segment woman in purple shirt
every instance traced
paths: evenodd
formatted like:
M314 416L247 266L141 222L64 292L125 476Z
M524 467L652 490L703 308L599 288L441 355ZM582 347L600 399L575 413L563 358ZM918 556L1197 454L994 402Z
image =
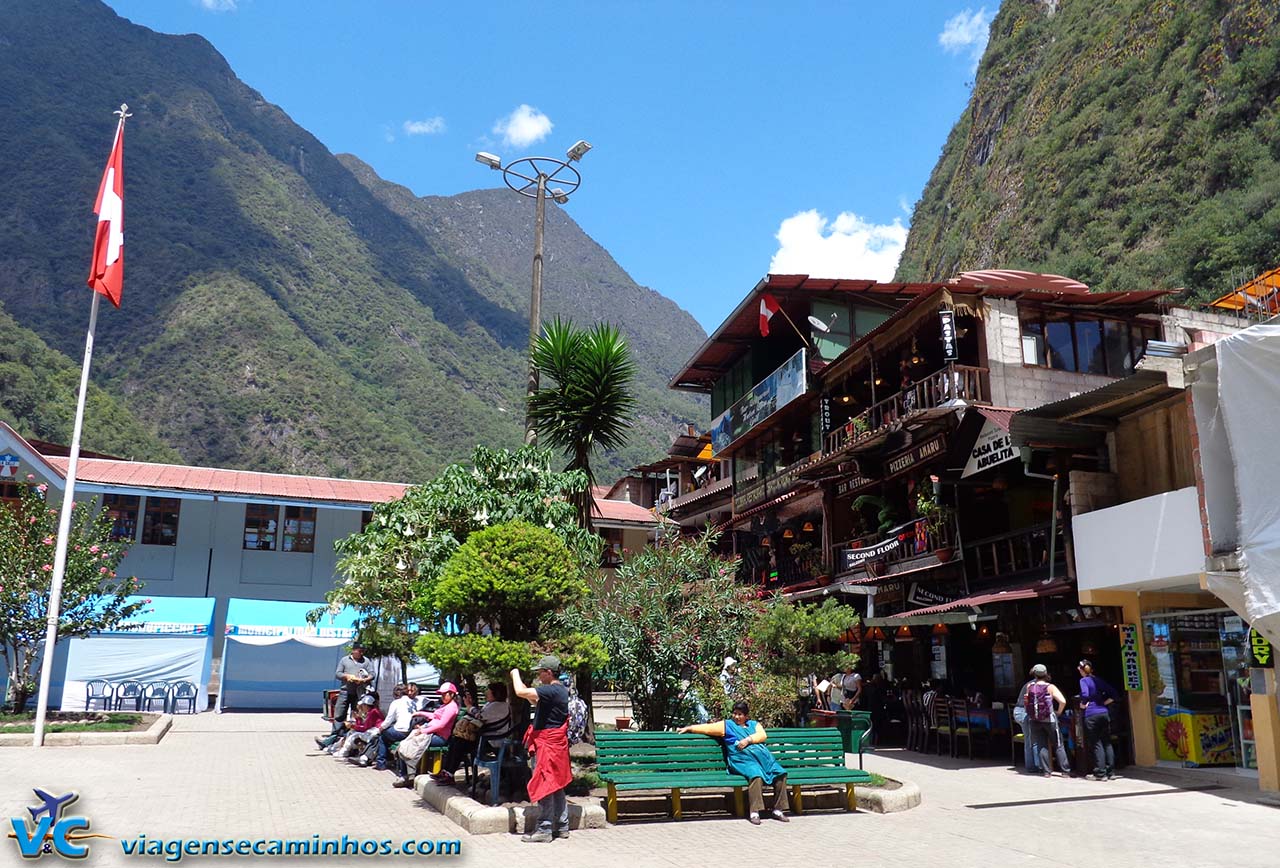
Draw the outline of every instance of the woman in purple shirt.
M1088 750L1094 757L1094 780L1111 780L1114 775L1114 750L1111 740L1111 722L1108 707L1119 697L1115 689L1099 676L1095 676L1090 661L1082 659L1077 666L1080 677L1080 697L1085 738Z

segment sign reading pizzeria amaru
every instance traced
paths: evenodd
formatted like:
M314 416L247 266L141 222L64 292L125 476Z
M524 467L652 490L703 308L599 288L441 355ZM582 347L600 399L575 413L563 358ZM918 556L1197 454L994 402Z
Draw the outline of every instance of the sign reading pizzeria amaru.
M886 476L893 476L906 471L918 464L932 458L942 455L945 450L945 437L937 436L909 449L890 459L886 463Z

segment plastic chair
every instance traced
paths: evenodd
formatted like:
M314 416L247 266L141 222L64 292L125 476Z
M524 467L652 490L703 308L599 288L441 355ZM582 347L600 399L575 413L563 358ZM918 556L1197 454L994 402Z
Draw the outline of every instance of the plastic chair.
M490 791L488 805L498 805L501 780L501 770L506 758L509 740L505 738L496 745L482 738L478 742L469 767L469 777L471 777L471 792L474 799L479 782L479 769L483 768L489 770Z
M121 711L124 701L132 701L133 710L139 710L143 692L143 685L136 681L125 681L114 685L114 708Z
M90 680L86 686L86 702L85 707L86 711L91 710L93 701L102 701L104 710L111 710L114 696L114 692L111 684L104 680Z
M170 707L171 713L177 714L177 707L179 702L184 702L188 704L188 713L193 714L197 711L195 707L198 695L198 686L189 681L184 681L174 684L170 698Z
M170 692L170 686L168 682L152 682L146 685L141 698L141 703L144 710L151 711L153 701L161 701L161 712L167 712Z

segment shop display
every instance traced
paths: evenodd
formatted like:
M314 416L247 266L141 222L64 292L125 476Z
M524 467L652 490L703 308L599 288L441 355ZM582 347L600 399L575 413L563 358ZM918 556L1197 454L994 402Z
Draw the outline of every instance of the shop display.
M1235 765L1237 760L1230 715L1224 710L1220 713L1197 712L1176 706L1162 706L1155 709L1159 755L1161 759L1179 761L1188 766Z

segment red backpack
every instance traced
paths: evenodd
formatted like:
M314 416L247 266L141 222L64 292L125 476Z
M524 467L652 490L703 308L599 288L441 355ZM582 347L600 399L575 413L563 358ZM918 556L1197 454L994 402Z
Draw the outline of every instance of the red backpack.
M1052 696L1049 684L1044 682L1035 682L1028 687L1025 707L1028 719L1040 722L1049 722L1052 718Z

